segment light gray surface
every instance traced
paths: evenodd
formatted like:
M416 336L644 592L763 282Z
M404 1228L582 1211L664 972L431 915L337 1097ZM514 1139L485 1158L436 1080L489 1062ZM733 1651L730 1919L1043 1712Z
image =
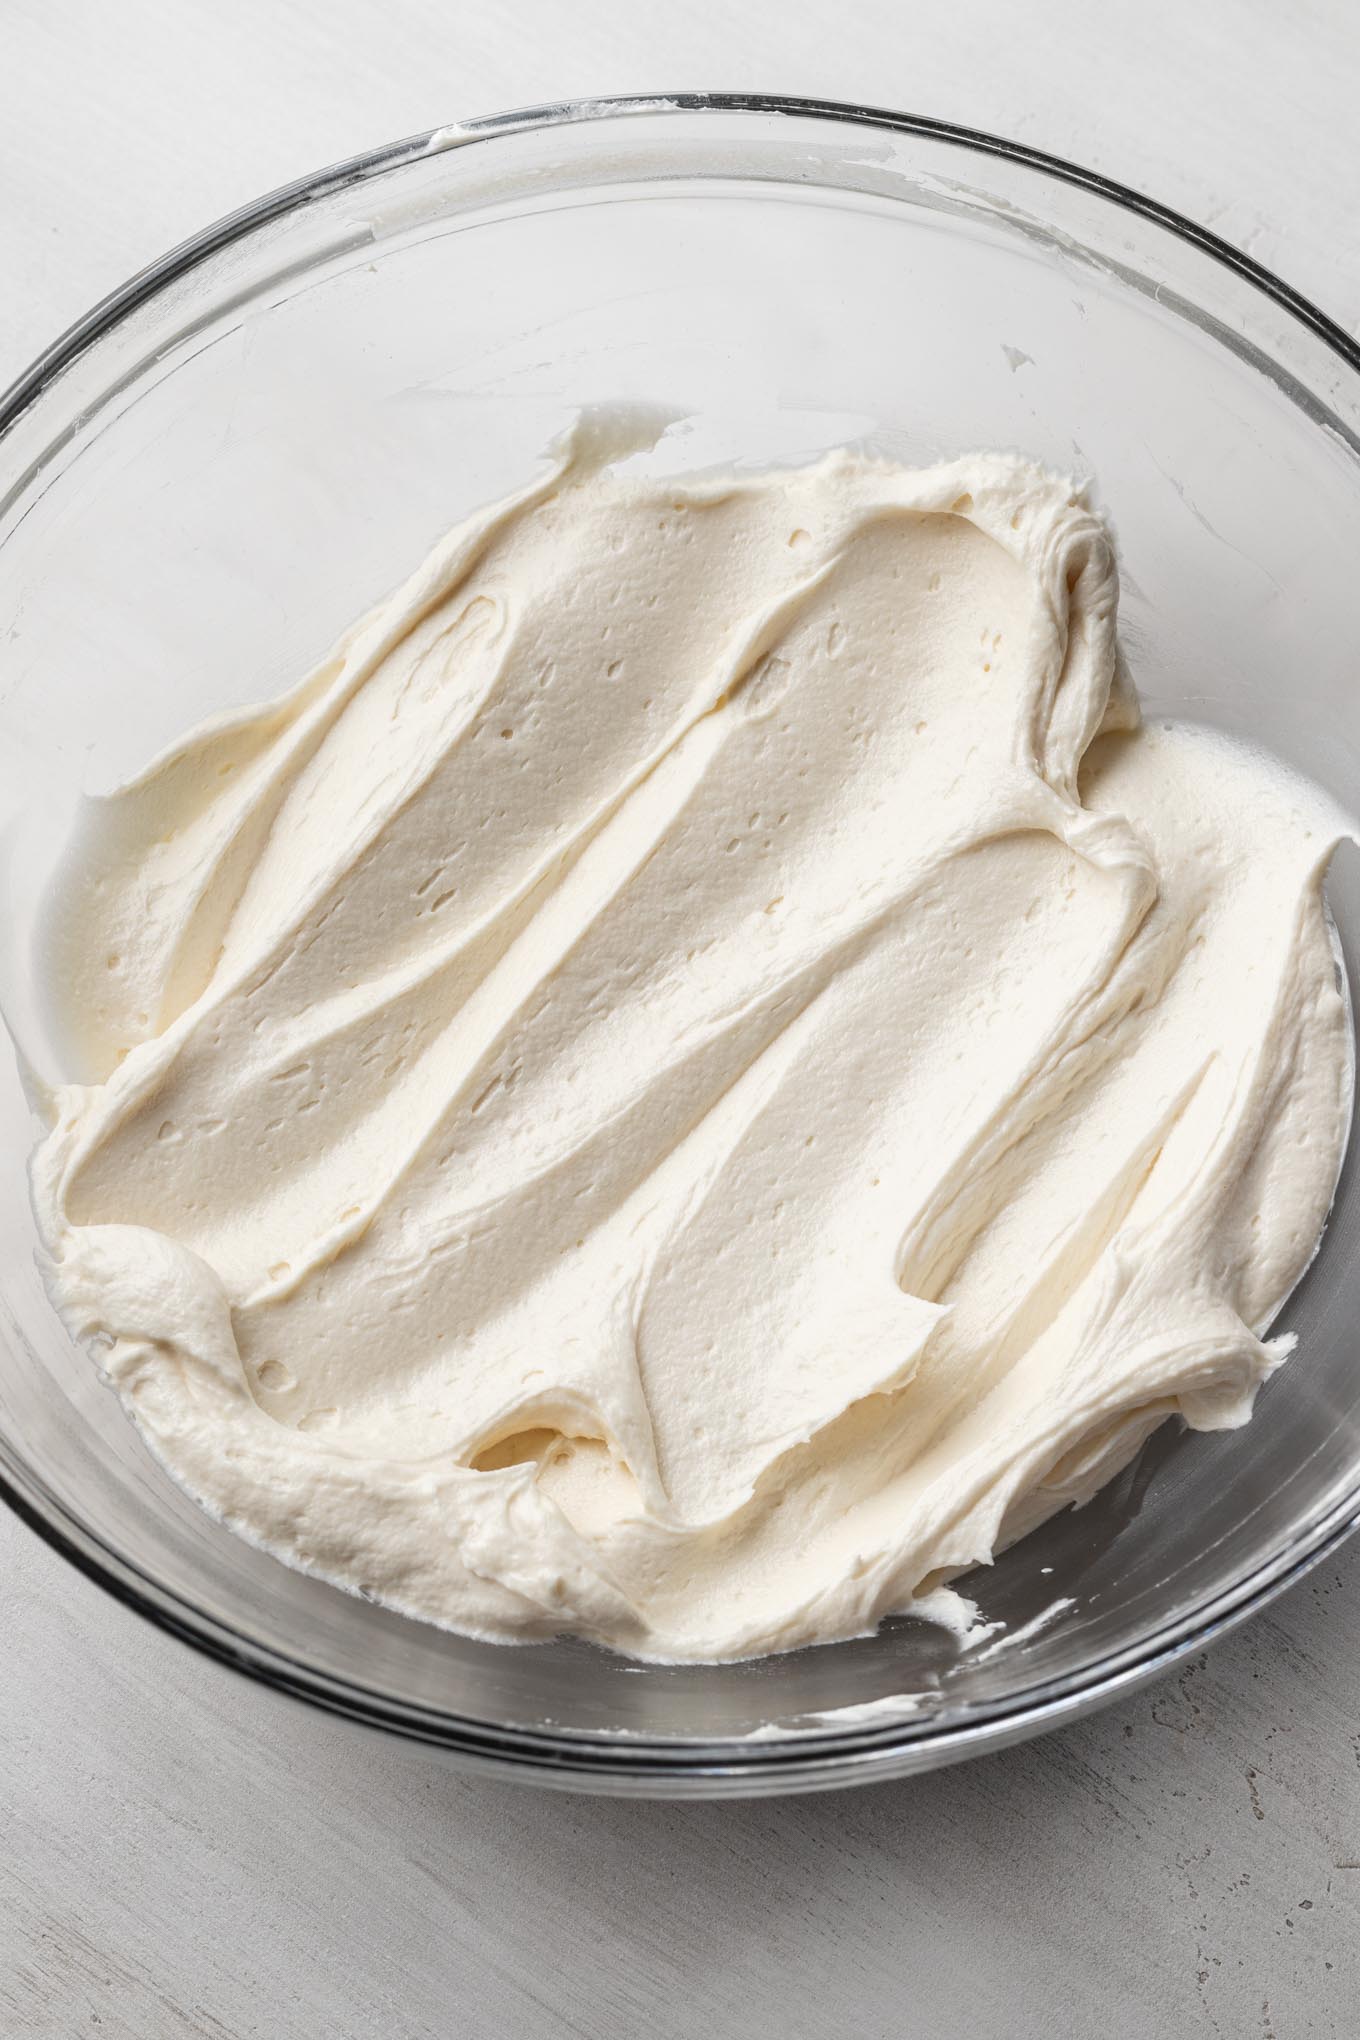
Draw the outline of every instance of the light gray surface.
M808 1801L671 1808L578 1801L468 1780L243 1684L137 1622L0 1515L0 2036L118 2040L411 2040L444 2035L931 2035L931 2040L1360 2034L1360 1549L1352 1548L1244 1631L1133 1703L1041 1742L921 1781ZM1023 137L1150 190L1248 248L1354 330L1359 322L1360 17L1350 0L1106 0L963 0L952 9L870 0L847 6L656 0L290 0L0 0L0 380L130 269L234 204L325 161L460 114L580 92L704 85L801 92L907 106Z

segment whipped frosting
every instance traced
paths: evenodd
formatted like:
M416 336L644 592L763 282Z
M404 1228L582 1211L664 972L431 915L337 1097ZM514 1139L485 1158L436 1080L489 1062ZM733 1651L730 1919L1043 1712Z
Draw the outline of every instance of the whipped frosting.
M533 484L461 526L285 700L202 728L88 813L51 914L47 964L72 1063L32 1169L53 1297L174 1475L216 1515L284 1559L419 1617L494 1639L581 1633L646 1658L723 1659L863 1633L891 1611L960 1619L946 1582L1105 1482L1170 1414L1200 1429L1239 1425L1290 1342L1263 1336L1320 1237L1350 1122L1350 1032L1321 890L1343 820L1278 765L1205 729L1140 723L1116 650L1117 573L1106 528L1073 484L1010 458L979 456L917 473L842 450L800 470L657 481L628 470L624 444L587 418Z

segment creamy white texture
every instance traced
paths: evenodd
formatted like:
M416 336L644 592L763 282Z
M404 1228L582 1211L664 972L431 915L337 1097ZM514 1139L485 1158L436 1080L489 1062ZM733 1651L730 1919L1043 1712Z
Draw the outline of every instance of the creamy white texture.
M1241 1423L1285 1345L1261 1337L1316 1245L1350 1118L1349 1032L1320 893L1338 822L1313 794L1257 755L1195 728L1141 727L1115 657L1116 572L1103 524L1067 481L985 456L918 473L840 452L805 470L657 484L609 465L620 449L586 421L542 480L461 528L287 700L198 732L93 811L53 920L52 969L79 1063L33 1166L53 1293L173 1472L216 1513L281 1556L429 1620L494 1637L583 1632L645 1657L716 1659L860 1633L892 1610L950 1611L938 1586L1106 1480L1170 1413L1204 1429Z

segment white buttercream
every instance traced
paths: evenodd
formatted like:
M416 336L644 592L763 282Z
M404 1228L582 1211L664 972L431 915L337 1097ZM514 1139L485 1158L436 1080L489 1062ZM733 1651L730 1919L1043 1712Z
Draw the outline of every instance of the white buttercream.
M54 1296L171 1470L216 1513L284 1558L434 1622L499 1638L581 1631L646 1657L716 1659L860 1633L894 1610L960 1615L939 1585L1107 1479L1168 1414L1205 1428L1241 1423L1285 1345L1262 1337L1319 1238L1349 1124L1349 1030L1322 909L1322 875L1343 824L1270 761L1196 728L1142 726L1115 663L1116 573L1104 526L1070 484L1009 459L981 457L918 473L840 452L805 470L658 484L609 466L620 449L587 423L543 479L459 529L285 701L202 729L92 811L52 918L50 964L74 1063L33 1170Z

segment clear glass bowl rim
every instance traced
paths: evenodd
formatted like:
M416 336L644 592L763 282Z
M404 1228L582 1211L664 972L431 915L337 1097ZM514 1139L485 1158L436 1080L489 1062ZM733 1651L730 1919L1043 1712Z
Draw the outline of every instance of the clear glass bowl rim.
M549 1733L501 1726L401 1703L351 1680L340 1681L267 1646L152 1579L69 1512L34 1473L0 1465L0 1501L89 1579L168 1633L266 1686L361 1724L445 1751L466 1767L559 1787L639 1795L710 1796L819 1789L905 1774L1010 1743L1084 1714L1155 1678L1280 1595L1360 1527L1360 1484L1321 1512L1290 1544L1227 1591L1181 1614L1137 1648L1027 1692L964 1724L943 1726L924 1721L754 1743ZM470 118L390 143L286 184L223 217L142 269L66 329L0 397L0 440L42 393L100 339L225 247L300 207L413 162L441 144L472 147L525 131L561 129L625 118L711 113L813 120L911 136L1015 164L1101 197L1198 250L1278 306L1360 377L1360 345L1309 300L1256 261L1168 206L1058 156L979 130L925 116L842 102L781 95L693 91L574 99Z

